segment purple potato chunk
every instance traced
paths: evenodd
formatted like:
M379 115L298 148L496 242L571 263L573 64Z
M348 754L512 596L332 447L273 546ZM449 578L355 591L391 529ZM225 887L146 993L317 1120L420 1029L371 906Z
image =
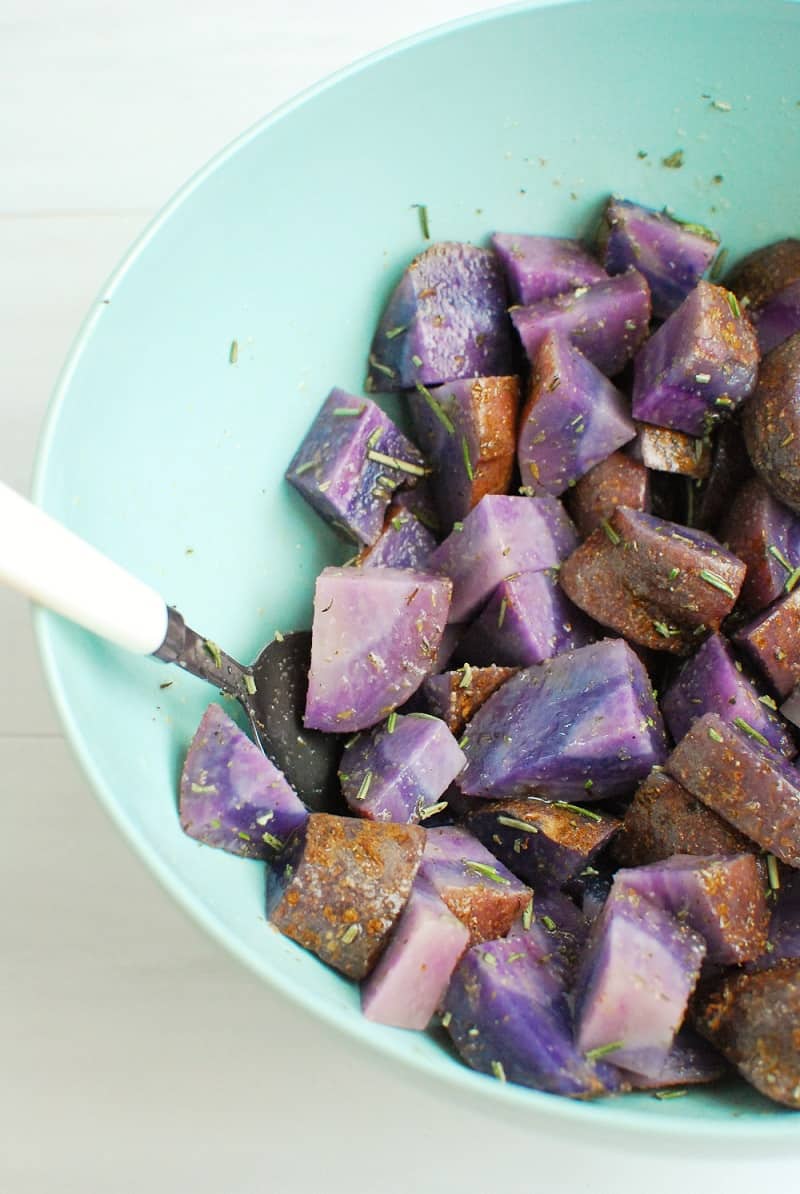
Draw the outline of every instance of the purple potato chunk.
M699 856L720 853L738 853L757 850L756 845L661 770L654 770L638 789L625 815L621 831L612 842L612 852L617 862L626 867L637 867L662 860L677 854Z
M598 872L594 867L590 867L568 886L571 891L580 885L581 910L588 923L593 923L601 913L610 892L612 884L612 877L606 873Z
M261 701L260 710L266 752L310 810L336 813L345 811L336 774L342 747L341 737L308 729L303 725L303 714L306 702L311 654L311 632L302 631L277 636L259 655L253 670L259 695L269 694Z
M516 572L537 571L556 566L578 543L574 528L558 499L550 497L534 498L488 494L450 534L433 554L428 565L430 570L449 577L454 585L449 621L463 622L472 616L504 578Z
M629 1070L624 1072L634 1090L654 1090L714 1083L729 1072L728 1065L718 1052L689 1028L684 1027L677 1033L664 1066L657 1076L651 1077L636 1074Z
M528 357L533 361L545 336L552 330L566 337L603 373L610 377L618 373L633 356L646 337L651 313L650 293L645 278L634 269L625 274L527 305L511 308L510 315Z
M355 562L363 568L385 567L413 569L417 571L425 571L429 559L438 544L433 534L412 512L394 503L388 510L383 529L373 545L363 548Z
M709 475L694 505L692 525L705 529L716 529L742 486L753 473L738 421L730 420L719 425L713 438L712 459ZM725 542L725 536L720 534L721 541ZM416 492L417 487L408 493Z
M800 867L800 774L795 767L766 744L758 741L749 728L734 728L714 713L709 713L695 723L668 758L665 768L682 786L756 843L789 866Z
M684 665L667 690L661 703L662 712L668 729L676 742L686 734L694 722L707 713L713 712L732 725L737 717L742 719L775 749L791 760L797 753L797 748L771 697L761 697L757 688L744 674L727 641L717 634L710 636Z
M780 887L771 891L774 899L765 952L757 961L757 968L762 969L767 968L783 961L800 960L800 872L783 870L779 877Z
M459 655L480 665L528 666L592 642L595 637L591 623L566 597L558 582L557 573L549 570L537 572L521 572L500 582L481 613L458 644Z
M585 538L611 517L619 505L649 513L651 506L649 471L644 465L623 452L615 452L586 473L569 492L566 499L568 511L575 523L581 537Z
M773 296L751 315L757 332L760 352L764 355L796 333L800 332L800 280L797 280Z
M469 761L458 782L463 794L498 799L536 794L553 799L591 801L628 792L667 756L663 727L644 665L624 641L617 639L592 644L521 671L486 702L473 719L461 744Z
M508 492L513 472L516 444L516 429L520 396L518 377L499 377L461 379L440 387L429 388L421 386L407 397L417 440L432 465L431 485L441 526L449 531L454 522L463 519L485 494L504 494Z
M465 764L465 757L444 722L427 714L413 713L404 716L392 715L387 723L370 734L361 734L346 746L342 757L340 773L343 794L352 813L369 819L407 823L425 820Z
M271 859L283 847L285 839L308 819L308 811L284 776L217 704L211 704L205 712L187 753L180 780L179 808L181 827L186 834L207 844L248 858Z
M800 563L800 517L774 498L760 478L751 477L737 492L720 527L720 537L734 554L747 565L747 573L739 599L739 607L747 613L757 613L781 596L789 578Z
M636 419L673 428L700 438L721 415L736 408L752 393L756 380L759 355L755 333L732 293L709 282L701 281L684 302L648 340L636 357L633 393L633 414Z
M754 468L776 498L800 514L800 456L797 449L800 444L800 331L769 352L762 362L755 392L743 411L742 425L746 447Z
M400 569L378 568L366 570L328 567L316 579L311 660L305 718L305 727L336 732L350 732L374 726L407 700L433 670L450 603L451 583L441 577Z
M641 867L616 871L615 887L630 889L671 914L701 935L707 944L707 961L725 965L738 964L752 960L760 955L766 943L770 918L761 871L753 854L744 854L702 856L678 855Z
M422 691L428 712L443 719L454 736L460 737L465 726L480 706L507 680L516 672L517 668L490 666L474 667L466 663L462 668L429 677L423 682Z
M469 929L471 943L503 937L531 904L532 892L468 831L461 826L441 826L427 830L424 854L419 877L431 885L450 910Z
M293 834L273 867L267 870L267 917L281 932L351 979L361 980L372 970L405 906L420 863L425 842L425 832L420 826L385 823L315 813Z
M527 305L549 297L606 279L607 273L576 239L536 235L520 235L497 233L492 236L492 244L505 272L509 293L513 303Z
M572 983L589 933L589 923L584 914L566 894L552 887L543 887L536 890L530 911L512 925L506 939L519 942L534 960L542 962L569 987Z
M636 426L637 433L636 440L629 447L631 456L651 470L690 477L696 480L703 480L708 476L711 466L711 450L706 441L669 428L638 422Z
M407 904L386 948L361 988L362 1010L367 1019L395 1027L420 1030L425 1029L444 998L452 973L469 944L469 931L450 911L429 885L416 879Z
M736 1067L744 1078L770 1099L789 1107L800 1109L800 1054L797 1025L800 1021L800 961L786 961L769 970L753 974L732 972L705 989L697 1001L694 1013L695 1028L707 1039Z
M562 984L543 961L537 961L513 939L476 945L467 952L455 972L446 996L443 1021L461 1058L472 1068L504 1080L569 1097L587 1099L608 1093L619 1085L614 1069L585 1058L573 1043L569 1006Z
M602 1050L615 1065L655 1078L663 1070L698 978L707 948L702 938L686 925L633 890L616 885L594 925L577 982L575 1012L577 1046L585 1053Z
M392 506L413 514L433 535L438 536L441 530L429 474L419 480L416 484L409 488L402 488L396 491Z
M466 826L506 867L538 892L540 884L559 887L589 865L599 852L605 848L620 826L619 820L607 814L574 806L528 798L524 799L490 802L467 815Z
M604 375L563 336L551 331L542 339L532 363L531 387L521 418L517 455L521 481L535 493L547 493L557 497L575 484L577 480L612 453L634 438L636 431L623 396Z
M700 635L717 628L732 610L745 576L745 565L706 533L620 506L603 528L597 530L565 561L560 571L560 581L569 598L595 620L621 634L634 643L656 650L686 655L696 649Z
M781 241L771 243L754 251L747 256L731 271L726 280L726 284L750 309L758 310L776 294L800 280L800 239L788 238Z
M736 631L733 637L736 644L769 682L781 698L786 698L800 681L800 589L793 589L789 594L781 598Z
M383 529L385 513L394 492L400 485L412 483L426 474L425 462L417 449L374 402L334 388L325 401L289 465L286 478L331 525L357 543L370 545L375 542Z
M411 262L387 303L376 330L369 358L368 391L386 392L412 388L419 382L427 386L469 377L509 374L511 343L506 306L505 282L499 259L492 251L452 241L431 245Z
M598 236L601 259L608 273L613 276L633 267L645 277L651 290L653 315L664 320L686 299L710 265L719 247L719 236L702 225L680 221L664 212L656 211L630 201L612 197L608 202L603 215Z

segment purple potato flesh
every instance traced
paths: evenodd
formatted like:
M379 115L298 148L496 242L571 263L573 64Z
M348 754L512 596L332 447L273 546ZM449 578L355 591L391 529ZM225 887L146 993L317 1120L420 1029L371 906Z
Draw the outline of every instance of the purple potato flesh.
M771 697L762 698L757 688L744 674L727 641L719 635L711 635L682 667L662 699L661 708L668 729L676 742L686 734L693 723L706 713L713 712L731 724L738 717L763 736L772 747L789 759L797 755L797 747L786 725L776 711L775 703Z
M618 819L606 814L536 799L489 802L466 817L467 827L506 867L538 892L539 884L559 887L585 868L608 843L620 826Z
M532 891L519 880L467 830L459 826L442 826L427 830L424 855L420 869L420 877L431 885L450 910L468 929L472 943L503 937L531 903Z
M619 505L649 513L651 506L649 473L646 466L623 452L615 452L585 474L569 492L566 499L568 511L573 519L581 537L586 537L612 515Z
M522 572L500 582L481 613L459 644L459 655L480 665L529 666L566 651L585 645L594 640L593 628L585 615L572 604L561 589L555 572L548 570L539 572Z
M780 962L790 960L800 960L800 872L787 870L783 870L779 878L780 886L772 892L774 899L767 943L765 951L757 961L757 969L768 968Z
M427 386L467 377L508 375L511 345L504 275L498 258L492 251L461 243L445 242L432 245L411 262L389 300L377 327L369 356L368 391L386 392L412 388L419 382Z
M463 519L485 494L504 494L508 492L513 472L516 444L516 430L520 397L518 377L502 377L461 379L439 387L419 387L407 397L417 440L432 466L431 485L441 527L448 532L456 521Z
M631 270L625 274L527 305L511 308L511 318L527 355L532 362L548 332L555 331L566 337L603 373L610 377L618 373L633 356L646 337L651 313L650 294L646 281L637 271Z
M516 939L479 944L470 949L458 965L445 998L444 1023L462 1060L475 1069L510 1082L574 1098L587 1099L608 1093L619 1085L614 1069L586 1059L573 1043L570 1010L562 984L544 961L535 961Z
M576 239L534 235L519 235L498 233L492 236L492 245L500 260L506 276L510 296L513 303L527 305L555 295L604 280L607 276L605 271Z
M516 572L536 571L556 566L575 547L577 540L574 528L559 501L549 496L538 498L495 495L487 495L450 534L433 554L428 565L430 571L445 575L453 581L453 597L448 620L462 623L470 618L486 600L502 579Z
M793 589L791 593L781 598L735 632L733 639L737 646L758 669L782 699L786 698L800 681L800 589Z
M426 473L425 463L417 448L406 438L379 407L369 399L356 397L340 389L333 389L317 415L287 470L286 478L333 527L360 544L374 544L383 529L385 513L394 492L401 484L412 484Z
M207 844L249 858L272 859L293 831L307 820L308 811L282 773L238 727L218 705L212 703L205 712L187 753L180 780L179 808L181 827L186 834Z
M663 727L645 668L624 640L600 641L519 672L485 703L472 720L462 743L469 764L457 782L463 794L496 799L536 794L553 799L588 801L629 792L667 755Z
M343 795L352 813L368 819L409 823L424 820L462 769L466 760L455 739L443 721L425 714L394 715L384 726L350 741L344 749L340 771Z
M465 726L480 706L507 680L516 672L517 668L496 666L474 667L466 663L462 668L429 677L423 682L422 691L428 712L444 721L453 735L460 737Z
M469 944L469 932L428 885L418 879L413 885L408 902L383 954L361 988L362 1010L367 1019L395 1027L421 1030L426 1028L445 995L452 973Z
M752 477L738 490L720 526L720 537L734 554L747 565L747 573L740 596L739 605L744 612L758 613L784 593L786 583L800 562L800 517L774 498L760 477Z
M633 458L652 470L685 476L702 481L708 476L711 466L711 451L709 445L703 440L669 428L638 422L636 426L637 436L629 450Z
M650 286L654 317L665 319L680 305L694 288L710 265L719 247L719 236L701 225L679 221L664 212L655 211L625 199L611 198L604 211L598 237L602 262L609 274L616 275L634 266L645 278Z
M759 356L757 340L749 320L741 312L735 297L723 288L702 280L684 302L648 340L636 356L633 395L633 414L636 419L672 428L699 437L724 413L730 413L750 395L755 385Z
M716 714L709 713L695 723L666 761L666 769L681 785L752 840L789 866L800 867L800 774L795 767L765 744L761 744L752 737L752 732L731 726Z
M676 1036L664 1066L657 1076L651 1077L636 1074L632 1071L624 1071L634 1090L653 1090L712 1083L717 1081L728 1073L729 1067L719 1053L689 1028L682 1028Z
M800 1021L800 961L786 961L769 970L753 974L733 972L703 991L696 1004L694 1014L695 1027L708 1040L736 1067L744 1078L770 1099L789 1107L800 1109L800 1052L797 1026Z
M311 662L305 717L305 727L342 733L365 729L384 719L411 696L433 670L450 603L451 583L444 578L402 569L376 568L370 570L328 567L318 577L315 591Z
M756 852L756 845L690 793L671 777L659 770L652 772L638 789L625 815L621 830L612 843L612 852L617 862L627 867L637 867L669 858L675 854L700 856L712 854Z
M754 468L776 498L800 514L800 396L800 331L767 354L761 365L755 392L743 411L742 426L747 450Z
M589 933L589 922L583 913L567 895L555 888L542 886L535 893L531 912L514 923L507 934L507 940L519 942L520 949L523 945L532 958L545 964L570 987Z
M679 855L642 867L618 870L615 877L615 886L628 888L667 911L701 935L707 944L707 961L728 965L751 961L761 954L766 943L770 917L761 871L753 854L745 853L730 855L714 855L703 857Z
M731 271L726 280L728 286L750 309L758 310L774 296L789 286L800 280L800 239L787 238L781 241L771 243L752 252Z
M620 633L634 643L656 650L686 655L696 649L701 634L718 629L723 619L731 612L745 576L745 565L706 533L620 506L602 528L597 530L565 561L560 571L560 582L570 599L596 621Z
M440 534L439 518L435 503L429 474L419 480L416 484L409 488L402 488L396 491L393 501L393 507L402 509L412 514L429 530L435 535Z
M656 1078L663 1070L698 978L707 948L702 938L686 925L633 890L615 885L600 915L593 926L576 987L576 1044L585 1054L602 1049L613 1064Z
M383 529L373 545L363 548L355 563L364 568L384 567L413 569L419 571L424 571L430 556L437 546L437 541L433 534L412 512L394 503L388 510Z
M764 355L793 335L800 331L800 280L797 280L783 290L777 293L752 315L758 338L760 351Z
M361 980L372 970L406 904L425 846L425 831L419 826L376 822L324 814L311 814L304 825L295 832L267 876L267 914L269 921L290 938L351 979Z
M541 342L532 363L531 387L521 418L517 455L521 481L536 494L561 495L592 468L633 438L636 432L624 397L603 374L563 336L551 331Z

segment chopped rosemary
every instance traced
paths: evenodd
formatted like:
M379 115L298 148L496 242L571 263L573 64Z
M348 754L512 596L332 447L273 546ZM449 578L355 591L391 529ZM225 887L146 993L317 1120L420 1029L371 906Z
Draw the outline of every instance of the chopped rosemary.
M503 1082L507 1081L503 1065L499 1060L491 1060L491 1070L494 1077Z
M389 716L387 720L387 731L390 735L394 732L397 720L397 714L394 710Z
M376 448L382 436L382 428L375 428L368 438L367 443L368 450Z
M708 737L712 740L716 742L721 743L724 741L723 736L713 727L708 727Z
M447 1028L452 1020L452 1014L450 1011L446 1011L443 1015L441 1019L441 1024L443 1028Z
M468 743L468 735L465 733L458 742L459 748L463 750Z
M400 516L396 516L391 519L391 524L394 530L398 533L402 528L404 522L403 518Z
M795 438L794 432L789 432L780 442L779 447L785 447L792 443Z
M360 417L366 409L366 405L362 405L359 407L338 407L333 409L332 415L336 417Z
M501 601L497 625L498 629L502 628L505 617L508 602L504 596Z
M367 453L368 458L374 462L383 464L414 476L422 477L427 475L430 471L424 467L402 459L390 456L370 448Z
M245 688L248 694L252 696L256 694L256 686L254 678L250 673L244 673L243 680Z
M407 331L408 325L399 325L388 329L385 333L385 335L388 340L392 340Z
M728 304L732 313L735 318L741 318L741 309L736 295L732 292L728 290L727 297Z
M455 427L449 416L444 410L440 404L433 396L425 385L418 381L416 385L417 390L425 399L433 413L446 429L449 435L455 433Z
M587 1060L594 1061L623 1048L626 1043L621 1040L596 1047L586 1051L584 1055Z
M510 881L499 873L495 867L490 865L470 860L465 859L461 861L466 869L481 877L489 879L501 885L509 885Z
M284 641L284 636L280 630L275 630L273 636L275 641L279 642L279 643Z
M222 655L219 646L211 640L206 639L203 644L206 651L212 659L217 669L221 669L222 665Z
M527 931L530 929L533 921L533 897L532 895L522 915L522 921L523 929Z
M464 528L464 524L460 521L453 522L452 530L456 532L462 532Z
M766 857L767 869L770 889L774 892L780 889L780 877L778 869L776 857L769 852Z
M367 797L374 773L369 769L364 776L356 795L356 800L363 801Z
M800 567L793 569L791 574L787 577L784 588L787 593L791 593L800 579Z
M422 359L416 354L412 354L411 359L412 363L416 368L420 368L423 364Z
M717 254L712 264L709 277L712 282L716 282L722 275L730 251L726 248L722 248ZM717 184L722 183L722 175L717 175L711 180Z
M668 1089L656 1091L653 1096L655 1098L661 1101L685 1096L689 1092L684 1088L674 1088L672 1089Z
M621 537L611 526L607 519L603 519L601 522L602 527L607 537L614 546L618 545L621 541Z
M507 959L508 963L512 963L525 957L525 952L519 951L520 952L515 952L509 955Z
M554 801L555 806L563 809L577 813L597 822L602 821L602 816L593 810L587 809L583 807L563 801Z
M159 684L159 690L163 690L167 689L173 685L174 681L170 680Z
M448 807L448 801L442 801L420 809L418 814L420 821L426 820L443 811Z
M669 638L680 634L680 630L670 627L665 623L660 621L654 620L652 624L657 633L662 637Z
M294 471L294 476L300 476L309 471L318 467L321 462L317 459L312 459L297 467Z
M282 850L284 844L282 840L267 831L261 834L263 841L277 851Z
M708 384L711 380L711 374L703 372L695 374L695 379L694 379L697 384Z
M423 239L430 240L430 231L427 204L415 204L411 205L417 208L419 217L420 227Z
M759 702L771 709L777 711L778 707L776 701L770 696L766 694L758 697Z
M673 567L670 571L668 579L671 581L677 578L680 573L680 569L677 567Z
M538 827L519 819L501 814L497 818L497 823L506 827L514 829L522 832L536 834L539 832Z
M549 932L553 932L557 930L557 926L555 921L548 915L543 915L541 919L545 927Z
M678 169L682 167L684 163L684 153L683 149L677 149L661 159L663 166L670 169Z
M370 365L375 369L391 379L395 378L395 370L381 362L375 357L374 353L370 353L368 359Z
M765 747L769 747L769 742L764 736L741 717L734 717L733 724L742 731Z
M237 836L241 839L248 842L252 840L252 838L250 834L243 830L237 831Z
M792 566L784 555L775 544L771 544L768 549L770 554L776 559L787 572L791 573L793 570Z
M238 340L234 339L230 344L229 355L229 364L236 364L238 360L239 349Z
M474 473L470 455L469 446L466 437L462 437L462 451L465 469L470 482L474 482Z
M725 580L709 570L703 569L699 574L701 579L713 587L724 593L735 600L736 596L735 592Z
M347 945L353 943L360 933L360 925L357 923L352 923L349 926L341 936L341 943Z
M463 666L463 674L458 686L460 688L470 688L472 681L472 669L470 663L465 663Z

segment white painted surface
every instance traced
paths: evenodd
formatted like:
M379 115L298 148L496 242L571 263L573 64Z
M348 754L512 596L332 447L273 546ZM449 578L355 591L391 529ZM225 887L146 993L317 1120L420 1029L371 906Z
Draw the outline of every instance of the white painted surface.
M533 1128L526 1133L445 1103L437 1090L422 1090L281 1000L204 937L169 900L103 815L70 757L42 682L24 599L0 590L0 650L6 682L0 688L3 826L0 842L0 1185L1 1194L252 1194L263 1191L345 1194L506 1194L700 1191L721 1186L729 1194L788 1180L796 1167L766 1157L750 1162L641 1156L624 1144L599 1155L574 1138L567 1149ZM404 0L402 6L316 0L1 0L0 13L0 478L25 491L43 412L62 360L89 303L134 236L184 179L237 133L304 86L366 52L418 28L491 5L460 0Z

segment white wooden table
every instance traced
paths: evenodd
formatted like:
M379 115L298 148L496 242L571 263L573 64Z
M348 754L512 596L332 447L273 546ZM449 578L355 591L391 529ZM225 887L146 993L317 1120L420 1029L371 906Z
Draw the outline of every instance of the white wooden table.
M693 1191L723 1184L727 1194L788 1178L788 1163L719 1164L661 1156L653 1165L628 1146L592 1153L575 1138L566 1150L534 1129L527 1133L446 1104L440 1092L420 1089L274 995L185 919L110 826L73 762L43 685L25 602L0 591L0 746L3 816L0 837L0 1190L4 1194L247 1194L268 1190L365 1194L573 1191ZM369 50L418 28L491 5L490 0L406 0L400 5L363 4L354 0L55 0L1 0L0 25L0 477L26 489L41 419L62 360L87 306L134 236L186 177L229 140L292 93Z

